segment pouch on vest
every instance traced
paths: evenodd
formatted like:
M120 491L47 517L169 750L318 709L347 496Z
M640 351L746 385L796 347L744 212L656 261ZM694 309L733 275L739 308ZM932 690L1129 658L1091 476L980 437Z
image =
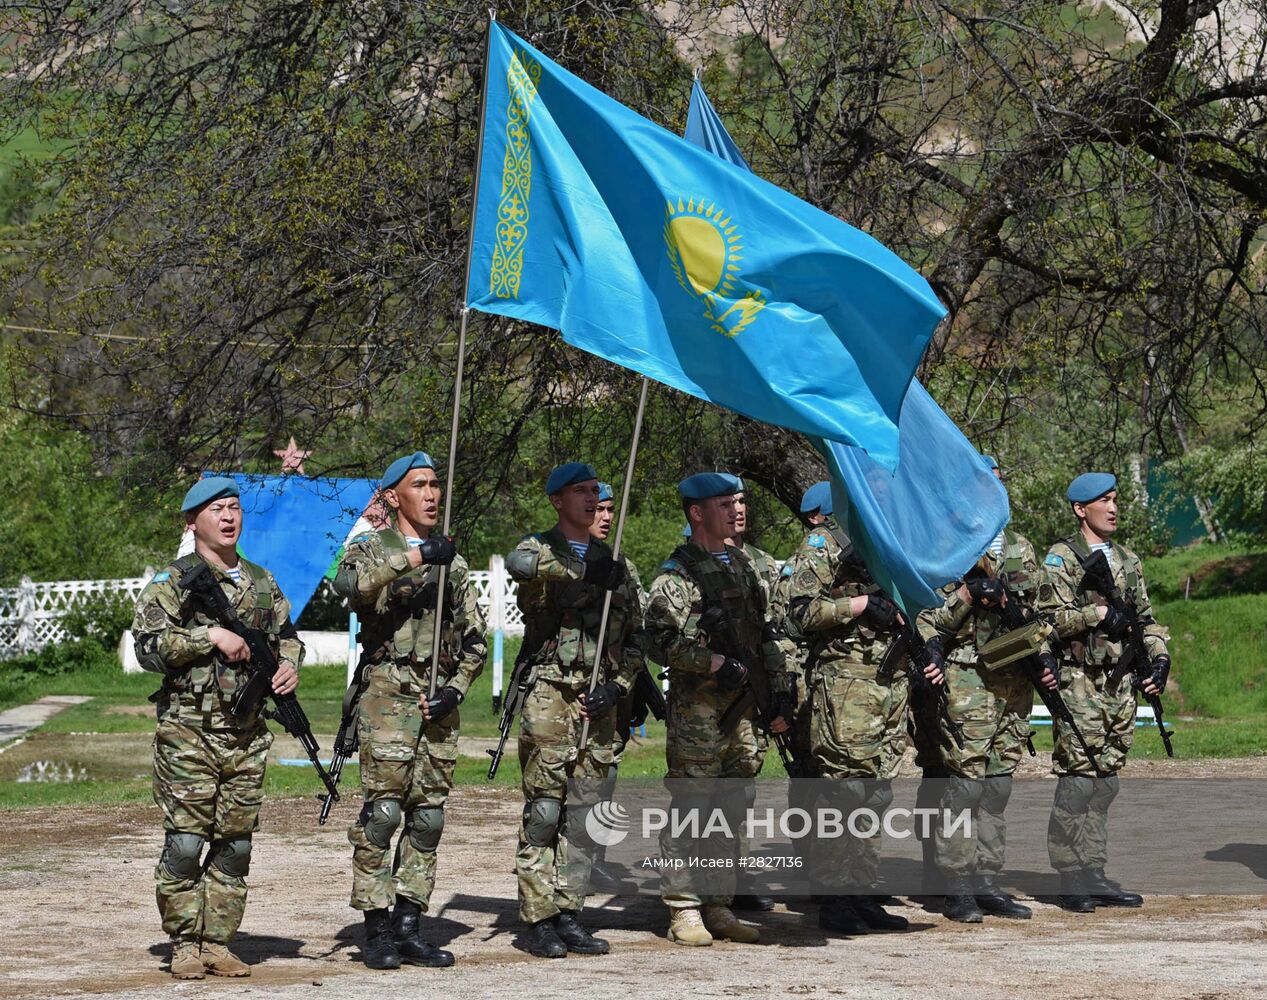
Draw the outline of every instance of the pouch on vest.
M996 637L979 648L978 655L983 664L991 670L1005 666L1039 652L1053 630L1051 625L1042 621L1032 621L1021 627L1010 631Z

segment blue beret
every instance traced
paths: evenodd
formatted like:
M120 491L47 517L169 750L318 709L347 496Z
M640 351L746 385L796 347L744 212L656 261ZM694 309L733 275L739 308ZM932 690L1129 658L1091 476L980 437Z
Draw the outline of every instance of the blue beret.
M683 526L681 535L688 538L692 536L692 530L691 525L688 523Z
M684 500L701 500L714 497L731 495L741 492L745 489L742 479L729 473L719 472L701 472L686 478L678 484L678 492Z
M188 490L182 502L181 512L190 512L214 500L226 497L240 497L239 489L235 480L230 477L205 477Z
M981 455L984 464L988 469L993 470L999 469L1000 465L995 457L988 455Z
M1070 502L1083 504L1093 502L1116 488L1116 478L1113 474L1100 472L1090 472L1077 476L1069 486L1066 496Z
M603 502L613 499L613 493L611 484L602 482L599 482L599 488L598 501Z
M829 481L820 481L807 489L803 495L800 506L800 514L811 514L817 511L824 515L832 515L833 507L831 485Z
M547 480L545 490L547 496L552 495L569 486L589 480L597 480L597 472L593 466L587 463L569 462L558 467L551 472Z
M411 454L400 457L391 463L384 472L381 481L381 488L386 489L394 487L409 471L419 468L428 468L435 469L435 465L428 453L417 451Z

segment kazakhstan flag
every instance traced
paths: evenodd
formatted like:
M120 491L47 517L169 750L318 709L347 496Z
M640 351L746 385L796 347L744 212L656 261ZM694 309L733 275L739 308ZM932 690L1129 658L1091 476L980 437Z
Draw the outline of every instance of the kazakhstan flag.
M862 448L889 469L898 463L898 413L918 362L944 310L921 275L874 239L745 170L659 127L567 72L496 22L490 28L482 156L466 302L471 308L557 328L568 343L683 391L757 419Z

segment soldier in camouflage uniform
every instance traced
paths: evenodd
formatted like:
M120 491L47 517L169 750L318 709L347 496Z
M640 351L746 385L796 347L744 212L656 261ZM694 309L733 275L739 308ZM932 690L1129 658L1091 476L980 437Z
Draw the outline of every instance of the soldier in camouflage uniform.
M1140 560L1135 553L1110 539L1117 529L1116 477L1106 473L1086 473L1076 478L1066 492L1080 530L1050 547L1044 565L1046 580L1040 591L1038 608L1054 622L1065 647L1059 689L1106 777L1096 778L1070 731L1056 723L1053 769L1058 778L1048 836L1049 858L1061 877L1061 906L1076 912L1090 912L1097 906L1141 906L1143 898L1106 878L1108 809L1119 789L1118 773L1133 742L1136 702L1133 679L1146 694L1161 694L1170 663L1166 642L1169 633L1153 621ZM1107 605L1105 596L1086 585L1079 557L1088 558L1097 550L1105 552L1117 586L1125 593L1134 592L1150 663L1133 665L1133 671L1119 672L1127 629L1125 617Z
M904 663L884 674L878 668L903 628L897 607L880 591L837 522L829 517L805 538L792 560L784 628L794 640L804 640L811 646L806 666L810 686L812 759L818 775L833 783L832 800L825 804L847 816L862 808L881 816L892 801L891 780L898 771L905 748L908 687ZM840 933L857 934L873 929L903 929L907 920L884 911L877 890L880 838L848 834L823 839L812 845L814 874L828 889L819 914L820 927ZM936 667L928 667L929 680L941 681Z
M365 913L364 962L372 969L398 968L403 962L431 968L453 965L453 955L428 943L420 933L420 915L427 910L435 880L438 848L458 750L459 706L486 662L485 623L477 605L467 566L449 538L434 535L443 491L430 455L417 451L390 464L381 481L382 497L394 516L396 526L359 535L349 543L335 579L335 588L360 618L365 655L348 696L359 699L358 728L363 807L347 833L353 849L352 907ZM428 697L439 569L447 565L440 665L436 695ZM404 827L393 854L393 836L403 820Z
M231 698L250 677L244 666L251 656L246 641L199 610L177 583L185 572L205 562L244 624L267 632L280 662L271 686L280 695L296 689L304 649L289 619L290 607L269 571L238 556L236 546L243 525L238 489L232 478L204 478L187 493L181 508L194 535L195 551L155 575L139 598L132 627L138 660L143 668L163 675L162 688L150 699L157 704L153 795L164 814L165 844L155 874L157 902L163 925L172 942L171 974L178 979L202 979L206 971L219 976L248 976L251 970L227 949L244 915L253 831L258 827L266 760L272 737L259 713L243 721L230 714Z
M771 618L779 629L778 641L784 658L789 687L795 708L792 723L792 740L795 758L808 766L813 760L811 742L812 708L809 696L810 682L806 667L811 645L799 631L800 641L794 641L787 635L786 617L794 566L791 558L784 564L772 589ZM831 513L833 505L829 481L820 481L805 491L800 504L800 519L805 529L805 538L816 531ZM817 800L816 783L812 781L792 781L789 785L789 807L812 812ZM792 845L795 853L808 867L810 837L793 838Z
M939 804L943 816L970 813L973 819L965 829L947 837L944 823L934 825L934 858L945 879L945 916L960 922L980 923L984 913L1027 920L1033 913L1002 890L995 881L1004 864L1006 824L1004 812L1011 793L1012 776L1032 735L1028 722L1033 704L1033 685L1018 665L989 668L977 651L1002 633L998 609L1003 586L1026 607L1033 608L1042 574L1032 545L1017 532L1004 528L980 560L985 575L946 587L943 606L923 612L916 621L922 637L947 649L944 666L950 719L958 726L964 744L960 747L943 724L938 748L944 773ZM1044 642L1038 652L1045 665L1044 682L1054 690L1056 661ZM997 463L987 456L987 464L999 475Z
M589 881L589 855L570 841L564 825L564 804L569 780L599 789L613 764L614 707L629 692L642 659L628 639L637 619L636 599L628 585L624 560L615 560L608 546L591 535L599 493L597 474L591 465L573 462L552 471L545 490L558 515L558 524L548 531L528 536L505 559L506 570L517 583L517 603L523 614L529 687L520 722L519 749L525 805L516 861L520 918L528 925L527 950L540 957L607 953L608 942L592 936L577 920ZM613 593L598 686L588 693L605 593ZM586 803L574 803L568 829L584 828L574 820ZM590 723L587 747L579 751L581 729L586 719Z
M727 545L737 519L735 496L744 488L739 478L723 473L701 473L681 481L679 491L691 530L690 541L676 548L652 584L645 620L644 643L649 657L668 668L671 677L666 751L669 779L675 782L674 807L682 815L695 808L707 815L719 808L742 830L750 780L759 773L768 741L762 727L785 732L791 712L781 656L768 624L764 590L750 559L739 548ZM738 922L730 908L733 892L701 895L688 875L669 871L662 881L662 895L671 912L670 941L686 945L711 945L714 935L749 943L759 940L758 930ZM767 684L772 697L767 719L756 718L753 708L742 713L729 731L722 730L721 718L749 682ZM660 850L665 859L681 858L685 845L663 836ZM735 859L747 853L742 835L718 847ZM731 656L713 651L720 635Z

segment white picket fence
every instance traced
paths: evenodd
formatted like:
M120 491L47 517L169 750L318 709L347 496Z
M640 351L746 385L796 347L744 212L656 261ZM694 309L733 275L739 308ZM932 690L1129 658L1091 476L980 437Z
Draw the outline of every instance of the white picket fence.
M122 593L134 602L155 571L148 568L143 576L125 579L78 581L34 582L24 577L17 588L0 588L0 659L38 650L47 645L59 643L69 638L62 621L78 599ZM515 600L515 584L506 574L501 556L494 556L487 571L472 571L471 578L478 601L491 629L500 628L506 635L523 635L522 617Z

